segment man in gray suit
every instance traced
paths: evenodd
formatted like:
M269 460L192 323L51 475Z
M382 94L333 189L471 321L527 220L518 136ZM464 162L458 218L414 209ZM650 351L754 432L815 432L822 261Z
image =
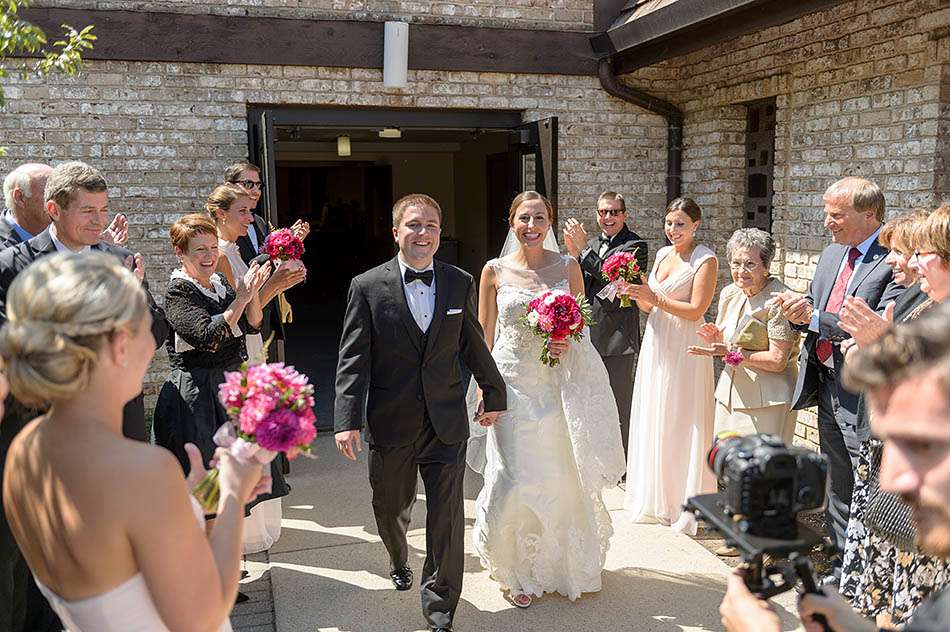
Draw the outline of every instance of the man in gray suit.
M873 308L880 312L904 290L892 279L892 271L884 262L887 252L877 241L884 217L884 196L877 184L862 178L848 177L833 183L824 194L825 227L831 231L833 243L823 250L807 295L779 294L776 298L789 322L807 334L799 356L799 373L793 400L795 410L818 405L820 451L828 457L831 488L826 518L829 534L843 554L852 496L854 472L861 444L869 438L869 429L857 416L858 395L842 387L840 380L843 362L839 344L851 336L838 326L838 313L846 296L860 296ZM840 578L840 554L834 569L834 578Z
M563 231L565 244L570 255L579 260L583 273L586 296L591 305L594 323L590 330L591 342L601 356L607 370L620 416L621 435L625 456L628 450L631 406L635 365L640 346L639 308L635 305L621 309L619 301L608 301L595 296L607 285L600 270L606 258L618 252L634 252L641 270L647 272L648 249L646 242L626 226L627 210L623 195L607 190L598 197L597 222L602 234L590 239L582 225L574 217L568 220Z

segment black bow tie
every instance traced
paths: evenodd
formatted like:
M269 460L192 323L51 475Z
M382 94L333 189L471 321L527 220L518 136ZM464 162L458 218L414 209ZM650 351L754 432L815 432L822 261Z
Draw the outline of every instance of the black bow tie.
M611 237L607 237L607 236L602 235L598 237L598 238L601 245L605 244L609 244L611 240Z
M428 270L420 272L407 268L404 275L404 280L407 285L416 280L423 282L427 286L431 286L434 276L433 270Z

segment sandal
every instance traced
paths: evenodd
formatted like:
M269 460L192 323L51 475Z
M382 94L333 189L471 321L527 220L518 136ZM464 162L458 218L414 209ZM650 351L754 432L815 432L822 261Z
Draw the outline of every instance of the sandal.
M532 601L532 595L521 593L518 594L511 594L510 599L511 603L520 608L527 608L531 605Z

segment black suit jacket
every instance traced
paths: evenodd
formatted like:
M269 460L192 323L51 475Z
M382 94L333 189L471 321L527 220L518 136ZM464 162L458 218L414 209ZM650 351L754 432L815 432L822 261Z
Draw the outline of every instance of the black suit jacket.
M635 252L638 263L643 272L647 274L648 244L625 226L610 240L607 250L602 257L598 254L601 244L598 236L588 242L588 250L578 258L583 272L586 296L591 305L594 324L590 329L591 341L601 356L615 356L633 354L639 350L640 342L639 309L634 305L629 308L621 308L619 300L608 301L595 296L607 284L601 272L601 268L606 258L617 252Z
M477 316L474 279L468 273L438 260L434 261L436 292L435 311L427 336L423 337L409 310L397 258L393 259L354 278L351 283L341 339L336 380L335 432L365 428L367 442L376 446L393 447L411 444L419 435L427 415L441 442L452 444L468 439L469 427L465 398L467 384L462 381L460 361L468 367L482 390L486 411L506 410L506 387L487 346Z
M1 251L21 243L23 240L18 232L14 228L10 222L6 220L6 215L9 211L5 209L0 216L0 251Z
M799 326L795 328L808 332L799 357L799 372L793 399L795 410L818 405L819 361L815 353L816 344L820 338L830 340L833 344L833 362L836 374L840 375L843 362L839 344L851 336L839 327L837 313L824 311L837 278L840 266L850 249L848 245L832 244L825 248L821 255L807 295L813 306L819 310L818 333L808 329L808 325ZM868 250L849 285L847 296L862 297L872 309L882 311L888 303L895 300L905 290L893 280L892 270L883 262L888 252L875 241ZM856 411L857 396L839 388L839 404L850 412ZM855 402L850 402L852 394Z
M39 258L56 253L56 249L48 229L29 240L0 252L0 326L7 321L5 313L7 294L12 283L18 274ZM144 397L140 395L128 403L124 409L123 432L127 437L146 441L145 428ZM169 333L169 326L162 310L155 302L148 289L147 282L144 282L149 308L152 315L152 332L157 348L163 345ZM92 248L115 255L123 262L133 253L126 249L101 242ZM4 415L4 424L9 415ZM22 423L29 421L25 418Z
M274 340L285 340L285 334L284 325L281 319L276 297L263 308L263 318L260 330L265 343L273 335ZM259 247L262 247L270 229L266 220L258 214L254 214L254 222L247 228L254 231ZM255 250L248 236L243 236L238 238L236 242L242 259L248 264L261 253ZM272 344L271 349L277 349ZM268 356L273 357L271 351Z

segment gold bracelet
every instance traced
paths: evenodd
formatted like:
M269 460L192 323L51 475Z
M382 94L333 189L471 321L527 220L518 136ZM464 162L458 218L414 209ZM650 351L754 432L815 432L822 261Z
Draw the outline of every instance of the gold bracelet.
M665 309L662 304L663 296L663 295L658 293L654 296L656 296L656 306L660 309L664 311L665 311Z

